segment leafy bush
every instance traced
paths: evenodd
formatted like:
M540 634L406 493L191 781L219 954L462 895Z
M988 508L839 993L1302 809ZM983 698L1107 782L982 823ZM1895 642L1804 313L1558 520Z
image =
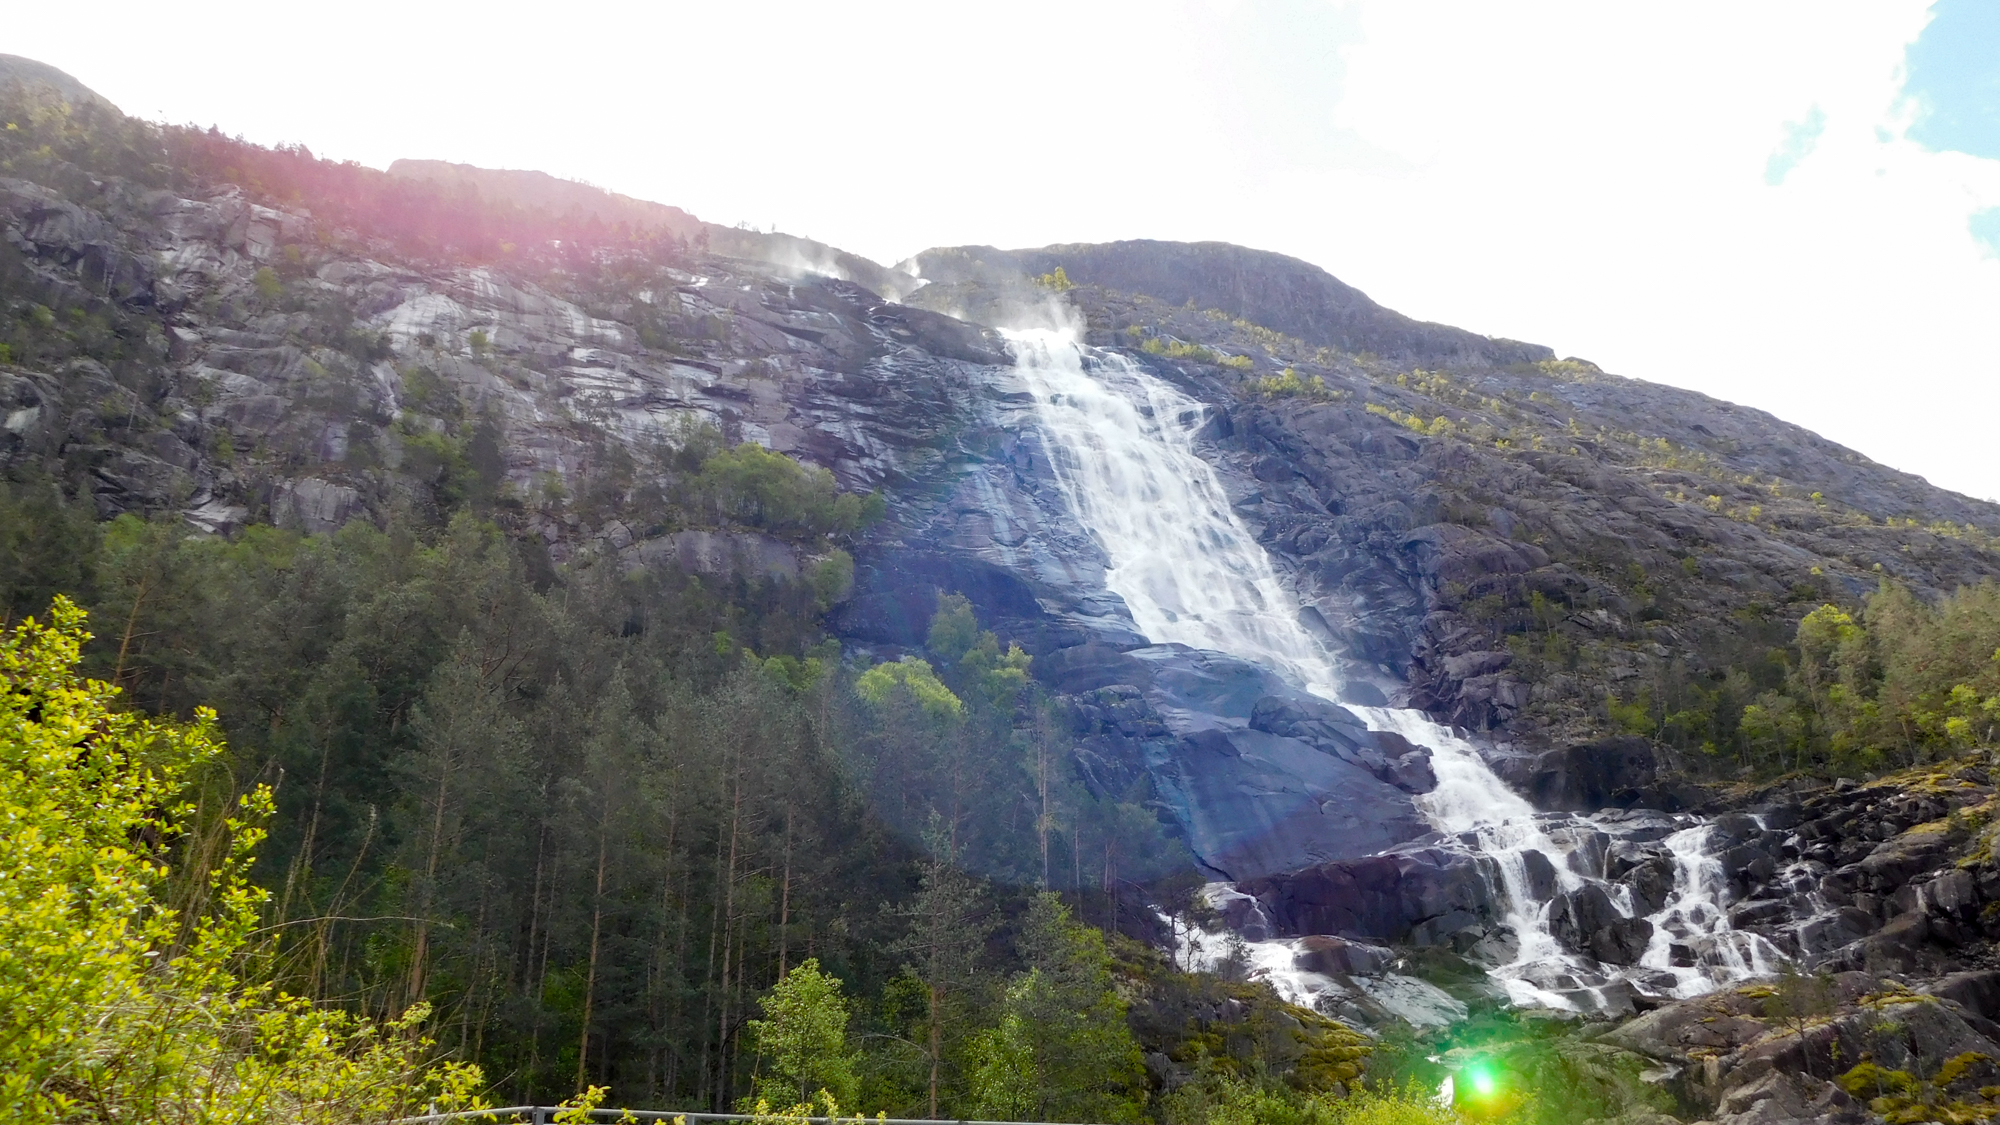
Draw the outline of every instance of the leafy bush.
M0 1106L15 1120L354 1122L472 1103L481 1077L476 1067L423 1064L428 1041L415 1035L429 1008L419 1004L385 1025L321 1009L238 975L254 948L263 893L245 879L273 796L260 785L219 823L201 824L187 790L224 755L213 712L203 709L187 725L114 711L117 689L78 677L73 670L87 636L82 610L58 597L46 626L30 619L0 639L0 798L9 822L0 842Z
M1279 375L1260 378L1247 383L1245 389L1268 398L1281 397L1303 398L1312 401L1338 401L1348 397L1348 392L1328 387L1322 376L1315 374L1307 378L1301 378L1295 368L1288 366Z
M783 535L819 538L836 533L853 534L880 519L887 507L879 492L865 495L840 492L831 471L817 467L806 467L786 455L747 442L707 457L692 485L697 502L715 517Z
M1148 354L1170 359L1181 359L1239 370L1249 370L1254 362L1246 355L1225 355L1203 345L1181 341L1172 337L1148 337L1141 345L1141 350Z
M900 661L877 664L859 676L854 687L861 697L876 706L885 706L899 688L907 692L926 713L937 719L957 718L962 712L963 706L959 698L939 680L930 663L915 657L904 657Z
M743 1107L763 1114L765 1106L807 1104L818 1098L853 1105L857 1094L856 1054L847 1043L849 1012L840 979L823 972L816 957L795 967L758 1001L765 1018L748 1021L760 1057L770 1064L760 1072L754 1094L746 1098Z

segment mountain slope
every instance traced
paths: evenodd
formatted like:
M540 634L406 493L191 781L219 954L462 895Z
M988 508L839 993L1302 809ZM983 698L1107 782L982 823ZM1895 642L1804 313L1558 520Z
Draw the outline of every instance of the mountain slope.
M546 1038L590 1044L616 1081L725 1106L741 1076L733 1021L803 943L876 995L899 969L891 954L932 808L967 808L958 859L1003 884L1053 883L1113 928L1159 938L1133 883L1192 866L1296 889L1320 869L1422 834L1423 756L1241 661L1149 643L1105 581L1104 547L1071 514L1028 390L995 328L1051 312L1198 400L1196 447L1304 602L1304 621L1347 658L1355 704L1400 699L1479 733L1519 787L1549 806L1694 805L1773 763L1746 755L1745 710L1787 682L1799 618L1825 601L1851 607L1885 580L1929 599L2000 573L2000 514L1764 414L1394 313L1305 262L1231 246L1145 242L919 254L926 283L802 239L704 225L683 212L544 177L414 162L384 173L129 120L86 92L18 66L0 84L15 129L0 133L0 451L8 515L39 534L0 536L8 611L35 612L53 589L104 590L99 662L140 704L176 711L224 698L243 776L290 775L273 876L330 916L349 869L383 919L324 937L350 975L315 985L386 1007L439 989L403 920L431 894L472 940L436 957L489 1012L494 1056L534 1081L568 1080L577 1057L542 1053ZM1956 862L1919 831L1960 805L1869 790L1810 798L1816 886L1871 898L1843 942L1918 910L1894 886ZM972 719L877 709L856 687L864 671L927 661ZM421 795L461 784L478 826L453 839L471 876L446 888L414 879L441 813ZM1784 831L1733 825L1740 889L1776 903ZM576 984L598 935L577 922L608 902L621 1007L588 1009ZM1961 878L1935 895L1957 951L1980 932ZM427 725L450 702L466 728L507 732L462 758ZM1241 752L1312 736L1310 767L1283 777ZM1855 875L1879 840L1907 850ZM965 762L990 772L956 790Z

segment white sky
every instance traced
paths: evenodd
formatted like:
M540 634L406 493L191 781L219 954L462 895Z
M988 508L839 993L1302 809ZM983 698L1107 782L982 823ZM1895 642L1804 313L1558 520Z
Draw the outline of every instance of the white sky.
M1970 214L2000 205L2000 161L1928 151L1907 139L1902 54L1929 19L1925 0L1495 4L1478 0L1218 0L775 3L234 3L187 0L171 9L119 0L89 6L19 4L0 28L0 50L55 64L138 116L205 125L381 167L403 155L543 170L683 207L711 221L774 225L890 263L926 246L971 243L1017 246L1114 238L1221 239L1305 257L1406 314L1547 344L1624 374L1688 387L1773 411L1892 464L1977 496L2000 497L2000 465L1988 437L2000 412L2000 259L1968 233Z

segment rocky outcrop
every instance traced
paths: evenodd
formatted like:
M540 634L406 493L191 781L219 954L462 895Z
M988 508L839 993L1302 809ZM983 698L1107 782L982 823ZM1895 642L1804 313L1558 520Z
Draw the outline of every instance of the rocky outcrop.
M1458 850L1413 844L1381 854L1240 883L1238 888L1259 900L1279 934L1333 935L1372 942L1420 945L1453 944L1467 949L1496 921L1501 902L1496 892L1497 876L1477 858Z
M1626 736L1598 740L1534 754L1499 756L1493 763L1498 774L1539 809L1590 812L1608 808L1652 807L1677 812L1681 802L1658 785L1657 757L1652 744L1642 738Z
M2000 1074L2000 1027L1953 999L1914 991L1892 980L1852 970L1825 978L1794 978L1774 984L1759 983L1672 1004L1643 1015L1603 1035L1607 1042L1665 1063L1684 1100L1709 1112L1715 1122L1733 1125L1782 1125L1793 1122L1981 1119L1993 1113Z
M1644 917L1627 917L1613 904L1604 888L1595 884L1588 884L1574 891L1556 896L1550 909L1550 929L1558 941L1574 952L1585 955L1602 964L1626 966L1637 964L1652 936L1653 924Z

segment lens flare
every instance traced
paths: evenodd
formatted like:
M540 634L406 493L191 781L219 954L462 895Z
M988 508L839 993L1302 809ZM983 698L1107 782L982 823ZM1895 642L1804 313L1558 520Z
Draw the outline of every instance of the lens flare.
M1491 1068L1482 1062L1467 1068L1466 1077L1472 1093L1476 1096L1482 1098L1490 1097L1498 1091L1498 1080Z

